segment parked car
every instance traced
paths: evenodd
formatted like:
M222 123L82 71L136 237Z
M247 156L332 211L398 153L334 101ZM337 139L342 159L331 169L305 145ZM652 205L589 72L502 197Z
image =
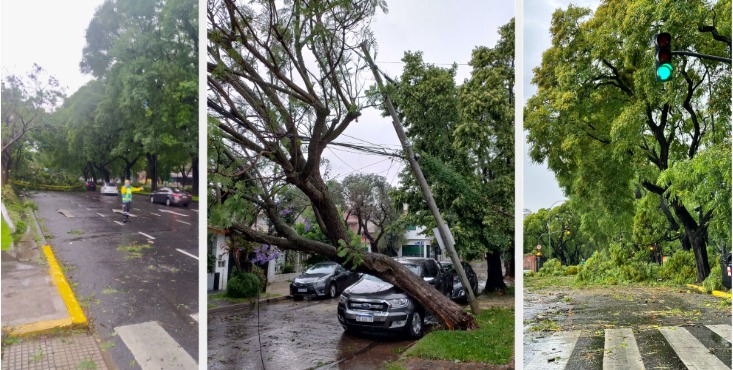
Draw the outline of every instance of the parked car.
M337 312L339 322L347 332L356 331L368 331L405 333L412 338L419 338L423 335L425 309L416 301L399 288L372 275L364 274L359 281L345 290L340 297ZM397 258L396 261L403 264L411 271L422 278L443 293L442 279L444 275L437 261L431 258Z
M89 191L96 191L96 183L93 181L86 181L85 186L86 190Z
M722 283L726 288L731 289L731 284L732 274L731 270L732 254L730 253L722 255L720 260L722 272Z
M150 202L164 204L168 206L173 205L179 205L185 207L191 202L192 198L191 194L180 189L176 187L162 187L150 194Z
M322 262L314 265L309 268L302 274L294 279L290 285L290 294L297 300L301 300L305 297L323 297L334 298L345 289L354 283L359 279L359 274L351 271L347 270L337 263L333 262Z
M100 192L101 194L106 195L118 195L119 191L115 183L107 183L105 182L102 186Z
M451 273L453 277L452 289L450 293L450 298L455 301L464 301L468 298L460 279L460 278L452 262L444 262L440 264L444 271ZM461 262L470 284L472 290L475 296L478 295L478 277L470 264L466 262Z

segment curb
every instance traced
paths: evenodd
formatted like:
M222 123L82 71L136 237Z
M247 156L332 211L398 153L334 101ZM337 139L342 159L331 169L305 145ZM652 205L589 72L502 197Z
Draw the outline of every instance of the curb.
M12 336L27 336L45 333L59 329L88 328L88 321L66 279L49 245L44 245L43 250L49 265L49 273L58 289L60 295L66 306L70 317L61 319L48 320L8 327L3 327L3 331Z
M716 297L722 298L726 298L731 299L732 295L731 293L728 293L720 291L715 290L710 293L710 294ZM703 293L707 294L707 293L706 289L701 286L696 285L692 284L687 284L685 285L689 288L695 289Z
M213 313L230 310L241 308L250 307L254 304L254 300L253 302L239 303L218 307L207 309L208 313ZM263 299L258 300L258 304L271 303L286 300L292 296L286 295L282 296Z

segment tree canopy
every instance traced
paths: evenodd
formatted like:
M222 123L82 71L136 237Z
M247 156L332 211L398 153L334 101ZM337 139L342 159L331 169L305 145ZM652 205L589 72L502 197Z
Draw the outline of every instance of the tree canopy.
M730 246L730 130L731 70L729 64L683 56L674 56L674 74L671 81L663 83L656 80L654 70L654 48L650 41L657 32L668 32L673 36L672 49L731 57L731 0L691 2L621 0L603 1L596 11L574 6L554 11L551 24L552 46L544 52L541 66L535 69L533 82L538 88L537 94L529 99L525 112L525 128L529 131L530 155L535 162L547 161L565 194L572 199L586 230L591 228L608 237L626 233L630 235L644 223L657 229L657 237L678 238L681 248L693 250L696 258L698 280L702 281L709 273L707 245ZM636 232L639 241L649 242L654 237Z

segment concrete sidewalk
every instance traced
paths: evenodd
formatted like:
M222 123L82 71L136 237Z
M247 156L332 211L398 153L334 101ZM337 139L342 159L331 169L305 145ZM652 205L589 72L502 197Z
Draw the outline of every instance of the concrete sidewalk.
M34 235L40 235L40 240L46 242L33 215L29 215L31 231L22 237L10 251L3 251L0 260L2 269L0 275L2 294L1 314L3 343L2 352L2 369L67 369L88 368L105 369L109 368L95 338L84 331L74 333L71 329L87 329L88 323L50 247L39 248Z

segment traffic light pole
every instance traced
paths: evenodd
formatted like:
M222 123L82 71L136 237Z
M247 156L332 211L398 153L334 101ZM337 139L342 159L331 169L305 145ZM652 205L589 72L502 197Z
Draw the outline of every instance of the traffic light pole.
M396 132L407 155L407 159L411 167L425 198L427 205L436 221L440 232L440 236L447 250L450 258L464 288L472 313L475 315L479 314L479 307L470 284L468 280L451 238L448 237L449 233L447 225L445 224L434 199L430 188L424 176L415 156L413 149L409 143L403 127L390 98L384 93L384 102L387 109L391 115ZM370 56L365 43L361 43L361 48L364 54L365 59L373 73L378 86L381 91L384 91L384 85L376 66Z
M731 58L728 58L711 55L704 54L692 52L682 51L671 51L672 55L681 55L695 57L699 58L724 62L730 65L732 61Z

